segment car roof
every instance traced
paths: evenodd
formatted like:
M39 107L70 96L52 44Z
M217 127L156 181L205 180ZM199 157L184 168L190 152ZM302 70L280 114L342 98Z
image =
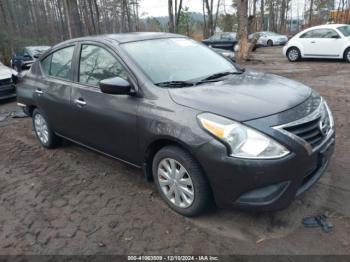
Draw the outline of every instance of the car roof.
M333 29L341 26L350 26L346 24L323 24L325 25L321 25L308 28L309 29L318 29L329 28Z
M99 42L104 41L122 43L149 40L159 39L172 38L185 38L187 37L182 35L169 33L151 32L135 32L131 33L108 34L84 37L72 39L58 44L59 46L79 41L97 41Z

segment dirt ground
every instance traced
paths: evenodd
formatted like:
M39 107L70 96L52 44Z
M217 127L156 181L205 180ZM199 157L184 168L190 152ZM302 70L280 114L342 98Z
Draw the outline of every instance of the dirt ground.
M287 209L279 212L256 214L225 210L219 210L198 218L188 219L173 212L162 202L153 185L145 181L141 171L78 146L67 143L62 147L55 150L45 150L38 144L32 129L31 118L8 118L0 123L0 254L182 254L350 254L350 82L350 65L339 61L305 61L297 63L290 63L281 55L281 47L258 49L254 56L258 61L248 62L245 67L273 73L298 80L314 88L327 99L334 113L337 129L336 151L328 171L317 184L299 198ZM304 228L301 223L303 217L318 214L327 214L334 226L333 231L328 234L322 232L320 228L310 229ZM0 118L10 112L16 110L16 104L14 100L0 102Z

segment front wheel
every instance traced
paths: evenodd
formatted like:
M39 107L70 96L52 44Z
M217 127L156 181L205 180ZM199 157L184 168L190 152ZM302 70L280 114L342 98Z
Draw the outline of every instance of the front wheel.
M35 109L32 116L33 118L33 124L35 133L38 139L42 146L46 148L52 148L56 147L59 143L59 138L50 128L48 124L46 119L38 109Z
M190 217L198 215L202 213L210 206L212 202L210 186L199 165L187 151L175 146L168 146L163 148L155 155L152 168L154 180L157 188L163 200L174 210L182 215Z
M344 58L346 62L350 63L350 48L347 48L345 52L344 53Z
M273 41L272 40L268 40L267 42L267 46L270 47L274 46L273 45Z
M293 48L288 49L287 53L287 57L290 62L295 62L300 60L301 56L299 49L295 47L291 47Z

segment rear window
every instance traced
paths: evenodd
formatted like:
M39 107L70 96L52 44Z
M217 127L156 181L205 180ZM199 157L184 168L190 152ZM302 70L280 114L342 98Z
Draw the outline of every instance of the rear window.
M53 53L52 54L41 61L41 66L45 74L55 77L69 80L70 78L71 66L74 50L74 46L70 46L59 50Z

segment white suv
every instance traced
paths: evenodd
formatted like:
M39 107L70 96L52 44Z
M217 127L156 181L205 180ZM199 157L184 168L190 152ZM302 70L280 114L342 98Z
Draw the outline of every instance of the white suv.
M283 48L283 52L292 63L303 58L321 58L344 59L348 62L350 62L350 25L340 24L329 24L309 28L295 35Z

